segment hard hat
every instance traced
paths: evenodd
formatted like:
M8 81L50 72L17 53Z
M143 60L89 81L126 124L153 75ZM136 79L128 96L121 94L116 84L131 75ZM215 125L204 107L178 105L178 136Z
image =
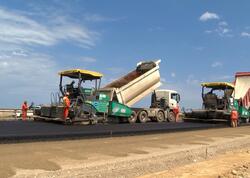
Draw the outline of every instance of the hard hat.
M69 96L69 92L66 92L65 95L68 96Z

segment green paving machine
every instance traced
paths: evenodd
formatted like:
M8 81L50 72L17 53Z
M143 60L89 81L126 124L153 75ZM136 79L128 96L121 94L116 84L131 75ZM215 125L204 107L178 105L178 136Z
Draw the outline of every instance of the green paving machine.
M230 121L230 117L232 109L234 108L238 111L240 120L238 121L243 122L248 122L249 120L250 114L249 110L242 105L240 100L234 98L234 91L235 87L234 84L226 82L209 82L207 83L203 83L201 84L202 88L202 98L203 102L202 109L198 109L187 111L185 113L185 119L188 120L203 120L224 121Z
M115 101L111 101L109 96L104 92L99 91L101 83L102 74L97 72L86 70L76 69L69 70L63 71L59 73L60 77L59 92L51 95L51 105L44 105L39 109L35 110L34 117L35 120L41 119L46 120L54 120L61 121L69 123L76 122L89 122L90 124L94 124L101 121L105 122L110 117L123 117L127 118L131 116L132 110L127 106L122 104ZM68 92L71 105L70 107L69 116L66 120L63 117L63 113L64 107L62 99L66 92ZM66 81L66 85L65 86L64 81Z

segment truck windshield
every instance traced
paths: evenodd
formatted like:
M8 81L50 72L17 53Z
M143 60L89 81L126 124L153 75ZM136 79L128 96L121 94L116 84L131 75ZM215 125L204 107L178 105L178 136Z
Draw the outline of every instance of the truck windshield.
M172 93L171 95L171 99L176 100L178 103L180 100L180 95L176 93Z

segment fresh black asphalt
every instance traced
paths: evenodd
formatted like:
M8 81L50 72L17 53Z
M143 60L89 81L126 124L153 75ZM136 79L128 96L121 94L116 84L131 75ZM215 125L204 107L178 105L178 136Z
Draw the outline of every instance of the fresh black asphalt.
M18 142L39 141L72 139L83 138L88 138L107 137L116 136L135 135L142 134L171 132L184 131L205 129L214 128L225 127L225 124L194 123L190 122L174 123L165 123L167 122L159 123L151 122L143 124L142 123L130 124L108 124L86 125L64 125L57 123L50 122L46 122L24 121L19 120L17 121L0 121L0 143L13 142Z

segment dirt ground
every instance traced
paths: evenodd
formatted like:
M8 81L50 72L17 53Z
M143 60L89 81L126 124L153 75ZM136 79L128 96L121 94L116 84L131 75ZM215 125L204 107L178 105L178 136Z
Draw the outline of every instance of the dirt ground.
M209 160L203 161L196 163L196 162L183 166L166 171L164 171L143 176L139 177L142 178L155 178L174 177L189 178L187 177L198 178L232 178L236 177L241 178L239 177L246 178L250 178L250 148L248 149L236 150L225 153L226 154L219 155Z
M98 139L46 142L9 144L0 144L0 173L1 177L84 177L157 177L235 177L249 177L250 151L250 126L246 127L233 128L213 129L198 131L182 132L174 133L139 136L106 138Z

